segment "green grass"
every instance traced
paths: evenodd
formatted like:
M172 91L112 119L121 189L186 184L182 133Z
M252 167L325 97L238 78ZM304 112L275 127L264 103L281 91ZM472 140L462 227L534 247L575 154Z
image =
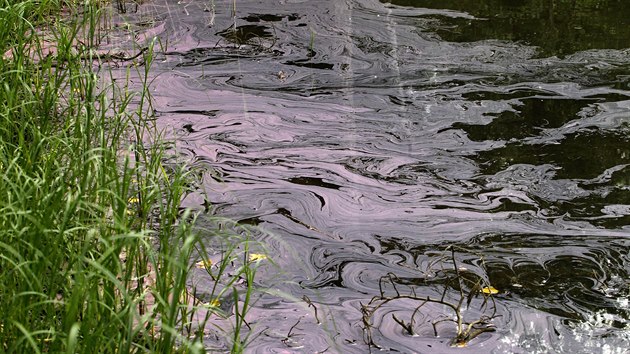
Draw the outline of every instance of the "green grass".
M151 123L148 87L153 48L145 51L136 74L146 79L139 93L105 83L106 71L98 71L87 58L98 43L96 36L101 17L98 3L36 0L19 2L0 0L0 82L0 315L0 353L110 353L147 352L176 353L201 352L205 321L223 313L215 306L202 304L191 296L187 286L194 255L204 253L203 238L194 226L196 215L180 208L180 202L190 187L190 173L186 166L166 164L170 150ZM232 275L215 271L214 278L220 289L232 288L235 298L234 331L228 334L232 352L242 352L246 336L241 330L250 304L256 263L248 261L248 243L246 239L243 244L234 244L227 248L222 263L242 258L241 267ZM203 323L192 325L192 317L201 308L205 309ZM246 280L239 296L234 280L241 276ZM61 16L62 7L71 15Z

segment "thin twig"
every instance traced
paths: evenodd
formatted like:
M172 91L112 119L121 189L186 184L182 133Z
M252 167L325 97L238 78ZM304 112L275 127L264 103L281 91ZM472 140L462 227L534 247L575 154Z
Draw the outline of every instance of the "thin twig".
M318 317L318 312L317 308L313 303L308 296L304 295L302 298L308 305L308 307L313 307L314 311L314 315L316 319L317 323L317 324L321 324L321 323Z

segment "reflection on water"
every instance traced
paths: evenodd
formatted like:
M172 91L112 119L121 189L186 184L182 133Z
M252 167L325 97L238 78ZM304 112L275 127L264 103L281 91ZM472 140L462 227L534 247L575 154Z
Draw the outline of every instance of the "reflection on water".
M540 55L548 56L555 55L560 56L591 49L621 49L630 47L630 9L623 0L584 0L580 1L562 0L496 0L474 1L448 0L400 0L386 1L397 5L439 9L447 9L457 11L453 13L436 13L426 17L436 19L429 27L444 40L458 42L472 42L492 39L518 41L540 47Z
M511 143L496 149L480 152L477 159L481 164L485 173L496 173L512 165L519 164L541 165L548 164L559 167L556 174L556 178L591 179L620 164L626 164L630 162L630 136L625 132L607 132L596 129L586 129L567 135L559 141L546 141L539 144L527 143Z
M405 301L381 308L372 319L374 339L384 352L597 353L625 353L630 344L630 227L630 90L629 10L623 1L499 1L362 0L348 1L237 1L236 19L230 6L217 2L212 12L205 1L156 0L125 19L130 22L151 17L156 27L124 34L129 41L158 36L165 45L154 65L153 97L157 122L175 142L180 159L207 173L199 177L198 189L207 192L214 214L201 217L211 228L213 215L232 218L249 227L250 236L268 249L275 265L267 264L258 273L259 285L273 290L261 296L249 316L252 352L368 352L361 307L380 293L379 278L392 273L419 296L457 298L458 292L431 271L442 265L447 246L457 245L457 264L499 290L494 297L498 316L491 320L497 331L480 334L465 349L448 346L456 330L450 321L440 324L437 337L431 323L451 312L439 304L428 304L415 314L414 336L407 335L391 315L408 322L414 308ZM203 211L208 205L199 193L191 193L184 203ZM467 322L481 315L476 297L463 311ZM196 280L202 297L204 279Z
M589 103L595 101L540 98L528 98L514 104L512 110L489 114L487 116L494 117L489 124L477 125L459 123L453 124L454 128L463 129L471 140L475 141L494 140L518 140L540 134L544 128L559 128L571 120L581 118L577 113L589 114L592 109L587 110Z

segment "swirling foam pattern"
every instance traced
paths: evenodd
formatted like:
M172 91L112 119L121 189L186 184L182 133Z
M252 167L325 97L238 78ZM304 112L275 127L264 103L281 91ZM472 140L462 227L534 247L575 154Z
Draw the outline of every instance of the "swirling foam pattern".
M379 294L379 279L391 273L420 296L440 296L448 283L429 280L434 267L453 268L445 246L456 245L458 265L497 288L495 332L481 334L464 349L448 346L456 328L450 321L440 324L437 338L430 323L451 312L441 304L429 303L416 315L415 336L405 335L391 315L408 320L415 303L404 300L380 308L372 317L374 341L386 352L621 353L630 346L629 270L630 222L630 136L627 123L630 110L630 51L622 48L584 50L544 57L552 49L496 38L467 39L448 34L477 21L494 21L461 9L441 9L431 1L396 1L392 4L370 0L301 0L236 1L236 18L227 2L157 0L141 6L135 18L152 17L154 28L137 30L136 41L157 35L165 46L156 59L151 93L158 124L174 139L182 161L209 172L199 180L199 190L207 192L215 214L254 226L253 238L265 245L275 263L260 268L258 282L272 292L261 297L248 317L254 339L247 351L264 353L313 352L368 353L360 307ZM465 310L468 320L483 315L477 299ZM203 210L200 196L190 195L186 204ZM457 290L447 290L447 299L457 299ZM318 312L303 299L306 295Z

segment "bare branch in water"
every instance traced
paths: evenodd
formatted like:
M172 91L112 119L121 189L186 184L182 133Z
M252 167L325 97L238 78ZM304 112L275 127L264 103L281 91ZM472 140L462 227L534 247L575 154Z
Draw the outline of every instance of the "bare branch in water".
M420 302L413 311L408 322L397 317L396 314L392 314L392 319L409 335L415 335L415 319L425 304L432 303L443 305L453 313L450 317L444 316L431 322L435 336L438 336L438 324L445 322L454 322L456 327L456 335L451 341L451 346L465 346L472 340L483 333L497 330L491 322L496 316L496 304L492 294L482 291L491 287L484 278L478 275L467 272L463 273L457 262L455 248L451 246L446 249L450 253L450 257L446 256L439 257L439 262L431 262L430 267L440 264L440 270L447 276L443 280L445 285L438 298L427 296L418 296L416 287L408 285L408 295L403 294L398 288L400 280L394 273L388 273L379 279L379 296L375 296L366 304L361 304L362 320L365 337L364 341L371 348L380 348L374 341L373 332L374 326L372 320L377 311L389 303L406 299ZM477 319L470 322L465 321L464 311L469 308L474 299L480 294L484 297L480 308L484 313ZM389 283L394 294L386 295L385 283ZM443 266L449 261L452 265L454 274ZM427 269L424 274L430 274L431 269ZM453 290L457 295L453 296ZM489 310L489 304L493 305ZM471 279L472 275L476 279Z

